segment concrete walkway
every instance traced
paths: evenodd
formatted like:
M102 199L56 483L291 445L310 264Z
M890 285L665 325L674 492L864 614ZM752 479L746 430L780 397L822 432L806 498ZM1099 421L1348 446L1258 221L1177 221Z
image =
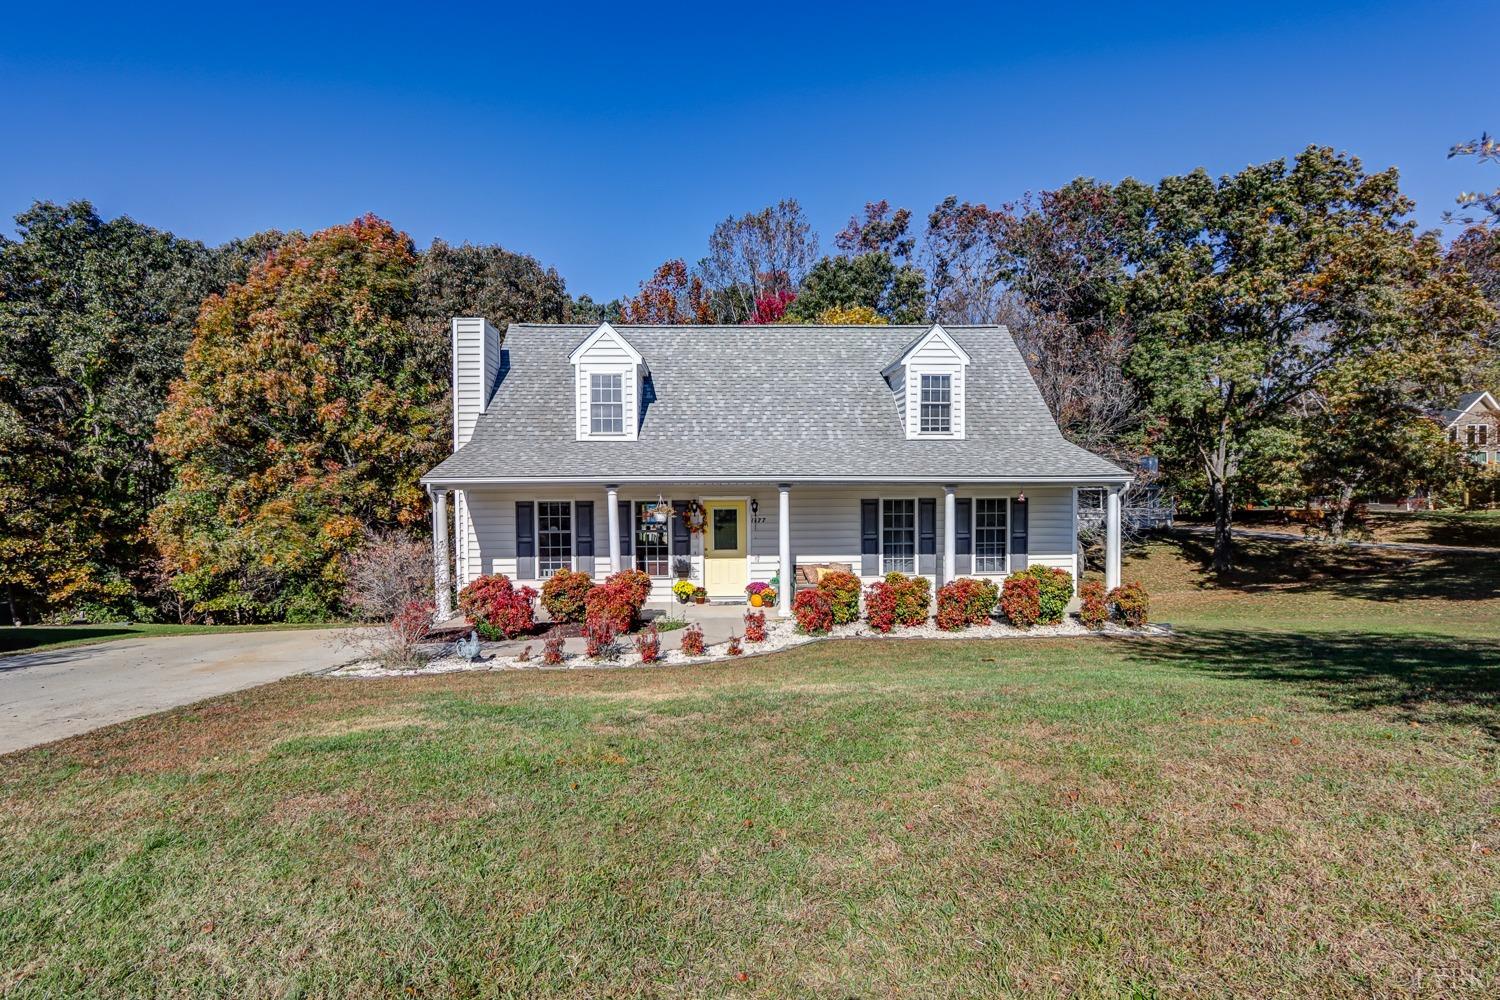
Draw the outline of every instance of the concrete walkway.
M0 658L0 753L6 753L154 712L254 686L304 672L333 667L358 657L346 643L348 630L318 629L124 639L91 645L17 654Z
M1441 554L1487 555L1500 556L1500 548L1473 546L1455 546L1425 543L1346 540L1336 543L1291 532L1283 532L1235 527L1232 531L1236 537L1278 541L1286 541L1360 549L1405 551L1414 553ZM1179 525L1171 530L1197 535L1212 536L1214 528L1206 526L1195 526Z

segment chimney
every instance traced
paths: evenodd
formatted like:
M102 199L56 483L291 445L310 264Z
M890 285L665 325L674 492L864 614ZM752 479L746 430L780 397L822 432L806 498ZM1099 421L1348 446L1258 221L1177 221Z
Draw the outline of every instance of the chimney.
M483 317L457 317L452 320L453 445L455 451L470 440L479 415L484 412L495 389L501 365L500 332Z

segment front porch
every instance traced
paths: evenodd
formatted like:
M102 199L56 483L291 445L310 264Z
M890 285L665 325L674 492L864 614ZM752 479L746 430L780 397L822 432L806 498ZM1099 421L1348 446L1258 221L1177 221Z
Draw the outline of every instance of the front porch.
M1116 587L1120 576L1120 486L1087 481L1049 481L949 483L869 482L838 484L752 481L604 483L460 483L428 486L433 501L434 581L440 621L453 615L453 593L481 575L499 573L538 589L552 573L563 568L587 572L597 580L628 567L646 572L653 580L651 607L673 607L671 585L683 578L705 588L714 602L736 602L732 614L742 613L748 583L779 583L773 616L789 617L801 567L844 564L867 584L892 571L927 576L936 588L962 575L999 579L1030 564L1057 565L1078 579L1081 568L1077 542L1079 488L1106 488L1107 583Z

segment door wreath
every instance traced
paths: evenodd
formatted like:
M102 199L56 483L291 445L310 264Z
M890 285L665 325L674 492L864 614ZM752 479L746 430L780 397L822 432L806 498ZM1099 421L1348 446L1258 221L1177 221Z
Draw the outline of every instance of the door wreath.
M697 500L688 500L683 515L684 521L690 533L695 534L702 534L706 526L706 512L701 502Z

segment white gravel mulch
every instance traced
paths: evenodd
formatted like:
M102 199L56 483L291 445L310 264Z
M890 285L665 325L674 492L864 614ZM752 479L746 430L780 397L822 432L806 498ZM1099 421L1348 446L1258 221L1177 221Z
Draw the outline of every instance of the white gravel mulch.
M1048 638L1106 635L1142 636L1171 634L1167 629L1152 625L1138 631L1111 623L1100 633L1092 632L1070 615L1063 623L1023 629L1000 623L953 632L939 630L932 620L921 626L899 628L885 634L873 630L863 621L836 627L827 635L817 636L798 633L794 621L785 619L767 623L767 639L756 644L741 639L742 657L727 654L728 641L709 645L703 656L689 656L676 649L667 650L655 664L680 665L730 661L748 656L762 655L810 643L836 639L907 639L952 640ZM465 671L494 671L544 669L556 670L637 667L644 665L634 647L633 635L621 638L621 654L614 660L596 660L579 653L567 653L562 664L548 665L542 663L539 646L533 646L530 658L522 661L513 655L498 656L476 663L451 655L452 643L436 644L427 651L432 658L418 669L392 670L371 659L355 662L331 671L328 676L352 678L419 676Z

